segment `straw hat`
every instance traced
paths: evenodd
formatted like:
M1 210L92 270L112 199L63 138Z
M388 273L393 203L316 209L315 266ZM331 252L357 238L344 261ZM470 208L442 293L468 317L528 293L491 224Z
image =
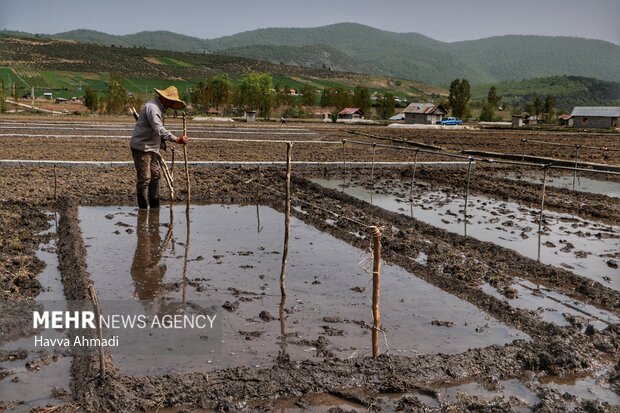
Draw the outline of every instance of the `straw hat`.
M178 91L175 86L171 86L163 90L161 90L154 88L154 91L161 97L171 102L171 108L177 110L181 110L186 107L186 103L180 99Z

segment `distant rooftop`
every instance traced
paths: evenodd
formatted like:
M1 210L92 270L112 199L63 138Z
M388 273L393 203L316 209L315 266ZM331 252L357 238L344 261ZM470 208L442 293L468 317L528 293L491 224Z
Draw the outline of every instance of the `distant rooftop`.
M344 108L343 110L339 112L339 115L348 115L359 114L363 114L363 110L362 112L359 108Z
M574 107L570 117L579 116L604 117L608 117L615 118L620 117L620 107L604 107L602 106L598 107Z
M404 109L403 113L429 114L434 114L437 110L444 114L448 113L442 105L431 103L411 103Z

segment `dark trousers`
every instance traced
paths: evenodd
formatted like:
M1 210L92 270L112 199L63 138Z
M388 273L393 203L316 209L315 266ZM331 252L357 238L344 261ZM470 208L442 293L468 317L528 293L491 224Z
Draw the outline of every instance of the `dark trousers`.
M158 162L158 154L155 152L144 152L132 148L131 149L137 176L136 189L139 208L147 208L149 203L152 208L159 208L159 191L160 169Z
M160 177L160 168L157 160L158 154L155 152L143 152L132 148L131 150L137 174L137 188L148 188L150 182L159 181Z

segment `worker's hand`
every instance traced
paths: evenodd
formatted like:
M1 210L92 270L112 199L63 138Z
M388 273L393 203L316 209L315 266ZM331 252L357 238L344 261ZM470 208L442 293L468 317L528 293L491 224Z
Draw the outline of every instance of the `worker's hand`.
M178 144L187 144L188 140L188 137L184 135L185 136L181 136L177 137L176 142Z

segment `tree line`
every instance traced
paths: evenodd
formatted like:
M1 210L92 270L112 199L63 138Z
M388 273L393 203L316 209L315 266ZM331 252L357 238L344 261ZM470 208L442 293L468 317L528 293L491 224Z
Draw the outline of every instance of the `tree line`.
M307 115L306 110L312 107L334 107L337 113L346 107L357 107L367 114L374 105L380 118L388 118L395 113L396 103L395 96L391 93L379 94L373 99L368 88L359 85L352 89L347 89L341 86L326 87L319 89L311 85L305 84L299 89L294 89L285 84L275 82L272 76L266 73L248 73L235 86L227 74L220 74L199 82L181 96L184 100L192 104L192 109L198 113L206 113L213 108L219 113L225 108L230 112L239 113L249 110L255 111L262 117L269 117L275 108L280 108L283 116L290 117L303 117ZM126 112L131 105L139 109L142 104L141 98L129 94L123 85L124 79L118 73L111 73L103 95L88 85L85 89L83 99L85 106L92 112L100 112L110 114L120 114Z

